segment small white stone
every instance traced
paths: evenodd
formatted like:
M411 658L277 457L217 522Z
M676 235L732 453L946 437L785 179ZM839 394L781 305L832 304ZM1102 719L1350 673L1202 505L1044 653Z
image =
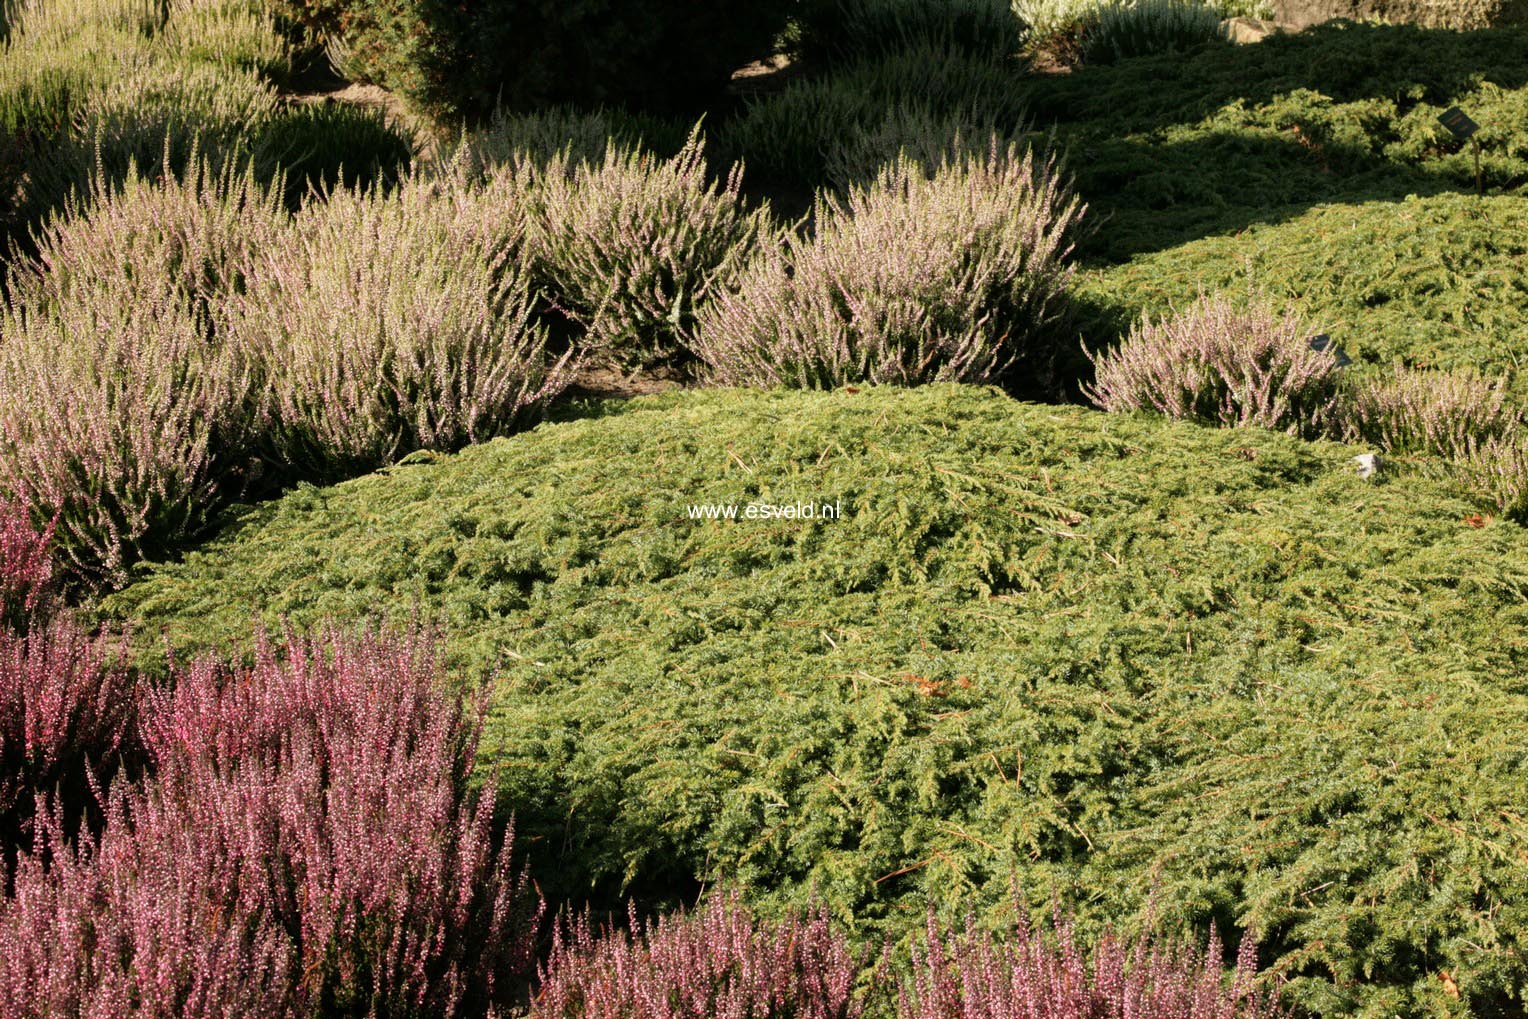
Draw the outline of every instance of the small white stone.
M1358 466L1358 473L1361 478L1371 478L1378 474L1383 466L1377 453L1366 453L1355 456L1354 459Z

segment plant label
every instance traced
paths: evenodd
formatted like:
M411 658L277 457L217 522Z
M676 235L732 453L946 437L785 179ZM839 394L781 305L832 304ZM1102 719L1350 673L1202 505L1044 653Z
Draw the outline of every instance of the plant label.
M1317 352L1328 352L1335 358L1338 367L1346 367L1352 364L1352 360L1341 347L1337 345L1325 334L1319 334L1308 339L1310 349Z
M1466 114L1459 107L1455 106L1446 111L1437 118L1450 132L1456 139L1467 140L1479 130L1479 125Z

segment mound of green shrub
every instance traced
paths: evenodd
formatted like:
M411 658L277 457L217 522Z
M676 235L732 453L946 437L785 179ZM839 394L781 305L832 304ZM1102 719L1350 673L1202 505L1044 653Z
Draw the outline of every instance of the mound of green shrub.
M448 661L465 674L500 672L485 748L548 894L692 890L695 879L741 879L769 909L818 897L872 942L922 926L927 892L946 904L967 895L997 918L1015 877L1035 912L1048 913L1053 893L1078 905L1084 930L1139 918L1155 886L1159 915L1260 931L1263 959L1292 980L1291 995L1319 1015L1506 1014L1524 991L1528 833L1521 811L1528 788L1528 533L1481 517L1440 482L1396 473L1360 480L1349 448L1250 429L1210 429L1158 419L1015 403L990 390L939 385L917 390L680 393L631 403L447 456L421 455L380 474L326 489L306 488L240 516L222 537L115 596L106 608L133 619L147 658L248 641L250 620L422 612L446 624ZM840 519L754 510L806 502L842 507ZM736 520L691 507L738 506ZM1456 981L1462 1001L1448 998L1439 971Z
M1034 81L1030 97L1035 113L1047 119L1088 122L1122 133L1145 132L1168 124L1196 122L1239 100L1252 108L1301 88L1324 94L1340 105L1387 97L1402 115L1425 103L1439 108L1491 83L1506 91L1523 87L1528 66L1521 30L1462 33L1335 21L1297 33L1273 35L1257 45L1206 51L1191 62L1164 55Z
M495 0L472 4L448 4L433 0L277 0L286 14L341 41L346 73L387 87L439 118L482 117L500 103L522 111L554 103L626 105L633 109L697 110L722 93L735 68L769 54L792 6L787 0L738 4L675 0L637 5L598 0L551 4L521 0Z
M1361 15L1371 13L1388 21L1414 23L1437 28L1462 29L1476 29L1528 23L1528 8L1519 0L1381 0L1377 3L1352 2L1349 7ZM1343 5L1335 5L1340 12Z
M1023 93L1037 125L1055 123L1077 178L1077 190L1110 225L1092 238L1085 252L1112 260L1169 247L1207 234L1234 231L1288 209L1476 188L1473 152L1439 125L1436 117L1452 104L1464 107L1479 124L1484 185L1490 190L1512 191L1528 181L1528 34L1516 29L1470 34L1336 22L1293 35L1277 35L1255 46L1211 47L1186 60L1170 55L1144 57L1027 82Z
M1475 368L1493 376L1512 376L1514 391L1523 392L1517 369L1528 349L1528 199L1512 196L1441 195L1437 197L1318 207L1287 221L1255 225L1235 235L1209 237L1175 248L1141 256L1126 264L1080 273L1075 291L1096 313L1084 327L1090 347L1111 341L1142 311L1156 316L1192 302L1202 290L1224 290L1244 301L1254 289L1274 303L1299 309L1356 360L1387 364L1398 359L1416 368Z

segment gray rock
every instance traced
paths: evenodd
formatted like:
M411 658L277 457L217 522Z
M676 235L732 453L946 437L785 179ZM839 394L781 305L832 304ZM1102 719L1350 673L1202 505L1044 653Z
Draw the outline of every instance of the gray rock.
M1358 466L1358 473L1360 478L1368 479L1377 476L1383 468L1383 464L1377 453L1366 453L1355 456L1354 459Z
M1258 42L1281 29L1275 21L1244 17L1234 17L1221 22L1221 34L1234 44L1245 44Z

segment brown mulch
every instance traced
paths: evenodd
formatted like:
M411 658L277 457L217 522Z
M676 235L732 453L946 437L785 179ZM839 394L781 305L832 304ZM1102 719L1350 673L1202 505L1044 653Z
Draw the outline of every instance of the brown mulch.
M659 374L640 373L635 375L628 375L618 370L609 368L589 368L580 373L565 394L565 398L603 398L626 399L639 396L650 395L684 388L678 380Z

